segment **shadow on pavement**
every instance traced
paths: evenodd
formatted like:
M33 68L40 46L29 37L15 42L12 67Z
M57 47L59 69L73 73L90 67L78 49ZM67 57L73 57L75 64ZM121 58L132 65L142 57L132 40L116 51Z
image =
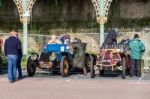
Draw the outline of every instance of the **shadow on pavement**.
M61 78L61 75L59 71L57 72L43 71L36 71L35 75L33 76L36 77L53 77L60 76ZM74 69L76 70L71 70L69 71L69 75L67 77L78 74L83 74L82 70L78 69Z
M119 77L121 75L121 71L105 71L102 77Z

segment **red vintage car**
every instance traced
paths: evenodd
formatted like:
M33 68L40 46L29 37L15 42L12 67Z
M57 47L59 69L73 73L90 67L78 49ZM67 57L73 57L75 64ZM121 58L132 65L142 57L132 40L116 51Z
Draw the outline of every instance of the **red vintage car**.
M98 69L99 69L99 72L102 77L104 75L104 71L109 70L113 71L118 70L122 71L122 78L125 79L127 69L128 71L130 67L130 57L128 53L128 49L126 45L114 45L110 47L105 48L107 47L105 47L101 48L99 54L98 52L95 64L91 65L90 70L91 78L94 78L95 76L95 70Z

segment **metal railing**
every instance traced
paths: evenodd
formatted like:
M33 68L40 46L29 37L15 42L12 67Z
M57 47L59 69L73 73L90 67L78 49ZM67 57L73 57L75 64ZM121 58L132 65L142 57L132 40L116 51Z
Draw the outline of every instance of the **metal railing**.
M146 48L146 51L143 56L144 62L144 69L147 70L150 68L150 48L149 50L150 46L150 29L145 29L147 30L144 30L140 32L119 32L117 37L118 43L125 35L130 37L130 39L132 39L135 33L139 35L141 39L144 43ZM87 43L86 52L91 53L96 53L94 54L98 53L99 49L100 41L100 34L98 33L66 33L72 37L76 37L80 39L82 42ZM43 47L50 39L51 35L40 35L32 34L28 34L28 50L39 52L41 51ZM7 33L0 33L0 37L2 37L5 42L5 39L10 35ZM23 34L19 33L18 34L20 35L18 35L21 41L23 42ZM57 33L56 36L60 36L65 35L64 33Z

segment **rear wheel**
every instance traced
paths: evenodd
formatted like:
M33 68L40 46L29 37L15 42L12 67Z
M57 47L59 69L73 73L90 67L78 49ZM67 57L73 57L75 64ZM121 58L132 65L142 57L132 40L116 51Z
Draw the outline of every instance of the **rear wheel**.
M126 73L126 61L125 57L122 57L122 79L125 79Z
M69 76L68 75L69 69L69 65L68 61L67 56L63 56L60 63L60 72L62 76L63 77Z
M35 61L30 58L32 57L29 57L27 63L27 70L28 76L32 77L33 76L34 76L36 69L36 65Z

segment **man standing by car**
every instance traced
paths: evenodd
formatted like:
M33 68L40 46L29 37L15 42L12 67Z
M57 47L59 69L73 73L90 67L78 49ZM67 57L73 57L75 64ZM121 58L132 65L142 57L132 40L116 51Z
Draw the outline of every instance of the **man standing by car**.
M8 78L10 83L14 82L16 79L16 72L17 62L18 56L18 52L21 48L20 41L19 40L16 36L16 32L15 31L11 31L13 32L10 32L10 37L7 39L6 40L4 46L4 51L7 58L8 70Z
M142 55L145 51L145 47L143 43L139 38L139 35L137 34L135 34L133 39L129 42L129 46L131 59L131 67L130 76L132 77L134 75L138 77L141 77L141 61Z

